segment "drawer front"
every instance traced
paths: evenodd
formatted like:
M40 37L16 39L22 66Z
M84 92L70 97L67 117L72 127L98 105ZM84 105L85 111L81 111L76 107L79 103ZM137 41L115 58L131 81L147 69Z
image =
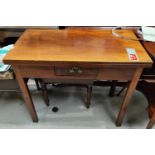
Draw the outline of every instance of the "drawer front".
M95 68L87 68L76 66L73 66L69 67L55 67L54 70L56 76L74 76L79 77L83 76L81 77L85 76L88 77L86 76L91 77L96 77L99 71L99 69Z

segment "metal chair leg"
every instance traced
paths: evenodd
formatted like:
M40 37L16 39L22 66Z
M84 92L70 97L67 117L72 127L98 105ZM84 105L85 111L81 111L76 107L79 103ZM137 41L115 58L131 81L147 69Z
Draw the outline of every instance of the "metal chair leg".
M122 89L115 95L120 96L121 95L124 90L125 90L126 86L122 87Z
M129 83L128 81L128 83L124 85L120 91L115 95L120 96L124 90L128 87Z
M37 90L41 90L39 83L39 80L35 78L34 81L35 79L35 85L36 83Z
M41 79L40 81L42 92L43 98L45 102L46 105L49 106L49 101L47 87L46 83L44 83Z
M115 91L117 83L117 80L112 80L111 84L110 93L109 91L109 96L113 97L115 95Z
M91 103L92 91L92 85L87 85L87 90L86 103L86 108L89 108Z

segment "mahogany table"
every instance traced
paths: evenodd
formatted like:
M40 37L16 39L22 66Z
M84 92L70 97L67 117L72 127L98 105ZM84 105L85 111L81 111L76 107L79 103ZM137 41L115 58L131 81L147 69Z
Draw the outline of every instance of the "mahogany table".
M17 80L19 84L20 88L23 93L24 100L27 105L33 121L37 123L38 119L37 114L34 105L32 101L31 95L27 85L24 81L24 78L41 78L50 79L56 82L68 82L75 81L83 83L92 82L98 80L130 80L130 83L126 93L122 101L119 113L117 118L116 125L121 125L124 117L127 110L128 105L143 69L146 68L151 67L152 61L145 50L142 46L138 41L128 40L116 37L117 36L112 35L111 30L77 30L72 29L68 30L35 29L27 29L22 35L16 43L14 48L8 53L4 59L4 62L12 65L16 75ZM128 37L136 38L135 34L130 30L117 30L117 32ZM135 49L136 53L136 59L130 59L127 53L127 48L131 48Z

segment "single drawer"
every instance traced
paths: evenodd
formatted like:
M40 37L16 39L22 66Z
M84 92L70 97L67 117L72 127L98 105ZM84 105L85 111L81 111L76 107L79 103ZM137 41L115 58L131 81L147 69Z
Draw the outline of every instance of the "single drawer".
M76 66L62 66L60 67L54 67L54 71L56 76L86 76L93 77L97 75L98 74L98 70L100 69L96 68L88 68Z

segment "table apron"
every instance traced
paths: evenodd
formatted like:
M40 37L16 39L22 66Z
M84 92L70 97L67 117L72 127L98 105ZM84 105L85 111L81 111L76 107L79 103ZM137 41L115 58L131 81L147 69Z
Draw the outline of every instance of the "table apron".
M136 70L136 68L96 68L96 72L95 69L95 68L84 69L87 71L81 74L76 74L60 75L56 75L56 73L54 67L48 66L16 66L20 72L20 73L23 78L40 78L57 80L61 81L62 80L73 80L71 79L80 80L131 80Z

